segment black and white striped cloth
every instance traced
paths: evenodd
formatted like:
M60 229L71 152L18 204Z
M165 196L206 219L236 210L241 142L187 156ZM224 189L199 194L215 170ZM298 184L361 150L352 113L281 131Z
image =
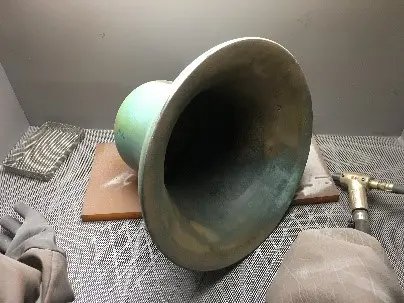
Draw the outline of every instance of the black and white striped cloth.
M71 152L84 137L84 130L78 127L54 122L46 122L34 133L23 141L8 155L3 164L6 171L21 175L46 181L52 178L55 172Z

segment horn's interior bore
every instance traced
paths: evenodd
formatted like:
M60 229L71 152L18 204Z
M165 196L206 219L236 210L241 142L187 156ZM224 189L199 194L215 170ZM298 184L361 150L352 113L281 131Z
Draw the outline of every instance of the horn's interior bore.
M298 174L295 166L299 151L301 121L301 100L306 97L300 72L292 69L297 67L292 60L273 60L266 56L260 64L243 63L223 71L215 78L209 88L197 94L179 116L173 129L166 149L164 182L170 201L176 210L177 218L181 228L207 244L216 243L220 240L223 245L243 245L264 226L273 226L278 222L269 222L273 216L278 216L278 212L284 211L283 207L285 199L292 199Z
M261 177L267 163L264 138L266 133L265 128L270 128L271 122L265 112L268 106L243 98L242 94L237 97L229 90L223 88L207 90L197 95L189 104L179 118L172 132L167 148L165 162L165 183L169 194L179 210L188 218L201 222L219 222L228 218L235 207L236 200L255 182Z

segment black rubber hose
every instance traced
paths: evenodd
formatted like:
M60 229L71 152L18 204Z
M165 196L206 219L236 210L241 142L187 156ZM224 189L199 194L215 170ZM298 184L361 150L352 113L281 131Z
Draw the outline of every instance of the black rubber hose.
M332 177L335 183L336 181L337 183L340 182L341 173L332 173Z
M400 185L394 184L392 190L393 193L402 194L404 194L404 186L402 185Z

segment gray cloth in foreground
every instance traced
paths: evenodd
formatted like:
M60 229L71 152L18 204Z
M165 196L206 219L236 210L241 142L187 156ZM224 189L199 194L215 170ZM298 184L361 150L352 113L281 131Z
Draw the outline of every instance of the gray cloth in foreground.
M397 278L385 253L379 242L371 235L352 229L321 229L302 231L297 238L286 255L272 283L267 291L266 298L267 302L297 303L314 302L404 302L404 295Z
M55 237L55 233L41 214L24 204L20 203L13 208L25 219L23 224L8 215L0 219L0 225L8 231L11 237L0 235L0 248L6 255L0 255L0 302L69 302L74 300L73 292L67 276L67 264L65 256L65 252L56 245Z

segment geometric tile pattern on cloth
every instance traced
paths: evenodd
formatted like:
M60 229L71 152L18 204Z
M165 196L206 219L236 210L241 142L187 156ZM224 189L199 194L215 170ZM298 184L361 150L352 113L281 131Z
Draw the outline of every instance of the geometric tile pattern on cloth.
M83 223L80 217L84 196L89 178L96 143L113 142L113 132L109 130L86 130L85 138L65 161L50 181L44 182L6 173L0 167L0 216L7 214L17 217L11 208L16 202L24 202L41 212L56 230L58 245L66 250L68 261L68 273L78 302L264 302L265 291L273 279L285 254L302 229L345 227L350 216L346 193L342 193L340 202L315 205L292 206L280 224L264 242L251 254L238 264L220 271L203 273L186 270L174 265L163 256L153 244L142 220L130 220L91 222ZM393 137L350 137L321 135L316 138L330 171L343 171L348 170L368 173L376 177L404 184L404 147ZM402 285L404 280L403 248L404 244L404 196L379 192L369 192L371 230L384 246ZM23 138L33 133L38 128L30 126Z

